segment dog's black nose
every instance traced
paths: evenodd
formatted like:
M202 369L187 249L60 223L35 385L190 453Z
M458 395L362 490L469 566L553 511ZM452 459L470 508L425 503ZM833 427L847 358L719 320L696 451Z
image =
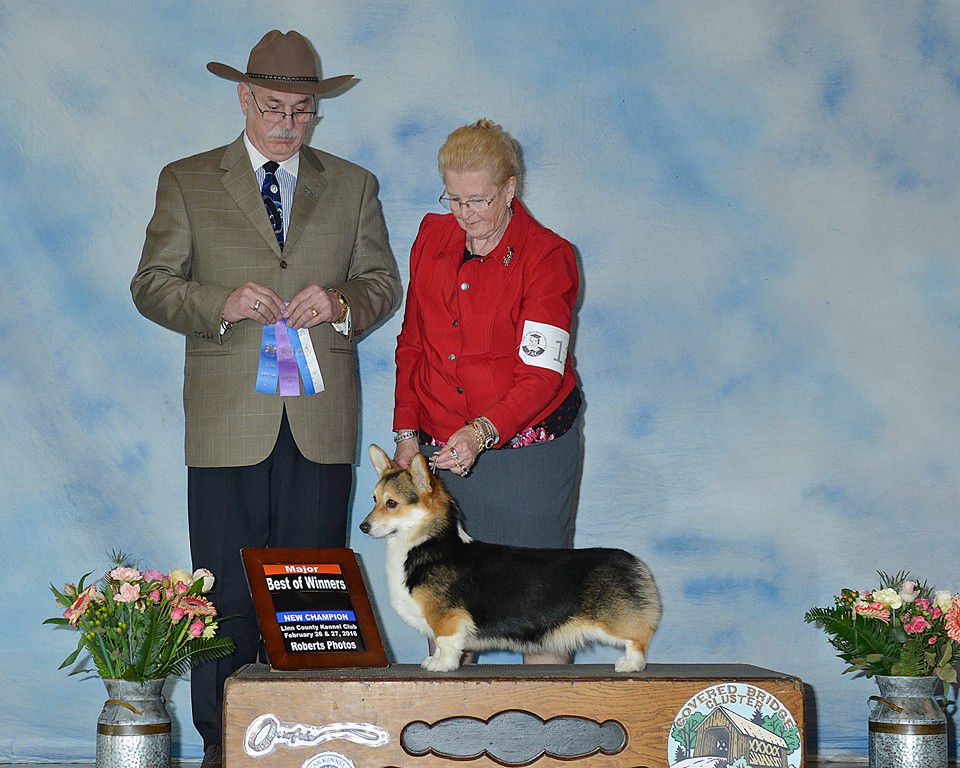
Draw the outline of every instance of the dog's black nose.
M371 529L371 525L367 522L363 522L359 526L362 532L368 535Z

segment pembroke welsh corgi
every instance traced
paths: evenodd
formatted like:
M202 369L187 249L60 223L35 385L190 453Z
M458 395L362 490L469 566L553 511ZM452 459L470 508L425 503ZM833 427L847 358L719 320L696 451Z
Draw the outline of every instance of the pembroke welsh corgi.
M645 668L648 647L662 616L662 601L649 567L629 553L618 549L537 549L492 544L474 540L466 533L462 511L437 477L431 475L425 456L417 453L407 470L401 469L375 444L368 451L380 478L374 493L375 506L360 525L362 532L378 538L387 537L387 568L391 605L406 622L433 640L437 651L423 660L422 667L435 671L450 671L459 668L463 652L502 649L529 652L568 653L593 642L625 647L625 654L615 662L615 670L627 673Z

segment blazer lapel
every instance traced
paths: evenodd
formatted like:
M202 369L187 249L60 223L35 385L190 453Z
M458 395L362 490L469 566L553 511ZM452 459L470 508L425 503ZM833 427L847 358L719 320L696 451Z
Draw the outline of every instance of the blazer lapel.
M297 181L290 219L289 231L285 239L284 249L288 254L292 250L313 213L319 199L327 185L327 181L324 177L324 167L319 159L312 152L301 149Z
M279 258L281 257L281 250L268 218L263 200L241 135L241 136L226 148L220 167L227 172L222 176L222 184L241 210Z

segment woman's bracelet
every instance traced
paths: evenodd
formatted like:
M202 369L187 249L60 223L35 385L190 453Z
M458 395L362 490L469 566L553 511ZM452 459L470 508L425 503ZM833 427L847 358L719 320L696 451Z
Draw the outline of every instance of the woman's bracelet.
M478 442L479 450L482 451L492 448L499 440L499 433L488 418L482 416L468 422L473 429Z
M398 430L394 434L394 441L398 444L404 440L410 439L414 439L418 437L418 431L412 429Z

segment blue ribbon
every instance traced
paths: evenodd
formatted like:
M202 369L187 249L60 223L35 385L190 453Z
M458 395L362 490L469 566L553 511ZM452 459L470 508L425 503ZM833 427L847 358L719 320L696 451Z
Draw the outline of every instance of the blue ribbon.
M271 324L263 327L256 386L256 391L261 393L270 394L276 393L278 382L278 366L275 325Z

